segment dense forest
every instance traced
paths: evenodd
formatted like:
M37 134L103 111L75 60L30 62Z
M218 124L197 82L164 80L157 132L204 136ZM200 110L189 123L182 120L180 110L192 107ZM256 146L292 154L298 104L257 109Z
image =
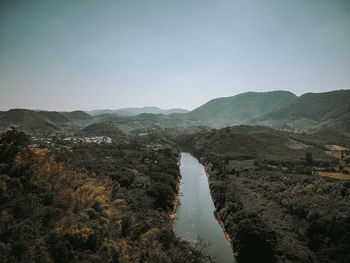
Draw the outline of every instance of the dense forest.
M127 144L97 145L80 144L69 150L54 150L46 152L35 149L28 148L28 136L13 129L0 135L0 246L1 262L206 262L210 260L176 237L172 229L172 220L169 216L172 212L180 175L178 165L179 151L171 146L160 149L148 148L137 142Z

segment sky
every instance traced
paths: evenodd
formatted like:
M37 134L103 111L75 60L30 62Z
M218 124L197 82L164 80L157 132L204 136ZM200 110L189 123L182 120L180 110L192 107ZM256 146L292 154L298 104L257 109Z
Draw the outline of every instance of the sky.
M309 92L323 92L331 90L350 88L350 1L346 0L180 0L56 0L0 0L0 109L21 108L52 110L71 110L114 109L128 107L156 106L164 109L175 108L193 109L214 98L230 96L249 91L287 90L299 95Z

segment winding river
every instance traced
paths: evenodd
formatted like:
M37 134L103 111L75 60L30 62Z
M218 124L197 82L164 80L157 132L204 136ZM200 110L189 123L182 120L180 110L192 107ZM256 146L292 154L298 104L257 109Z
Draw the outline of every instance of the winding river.
M179 237L189 242L194 246L200 248L202 252L216 259L217 263L229 263L236 262L230 243L226 238L222 229L214 214L215 207L211 197L207 178L204 167L200 164L198 160L188 153L182 153L180 171L182 177L180 187L180 193L177 210L175 215L174 230Z

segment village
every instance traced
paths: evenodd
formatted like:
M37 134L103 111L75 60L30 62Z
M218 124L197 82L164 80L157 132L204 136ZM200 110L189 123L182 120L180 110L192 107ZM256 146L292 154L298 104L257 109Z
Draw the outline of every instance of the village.
M113 140L109 137L105 136L99 136L85 137L87 136L77 137L73 136L69 137L60 137L54 136L40 137L36 137L34 136L29 139L31 139L31 143L30 147L35 148L47 148L66 147L71 144L87 143L87 144L91 143L98 144L111 144Z

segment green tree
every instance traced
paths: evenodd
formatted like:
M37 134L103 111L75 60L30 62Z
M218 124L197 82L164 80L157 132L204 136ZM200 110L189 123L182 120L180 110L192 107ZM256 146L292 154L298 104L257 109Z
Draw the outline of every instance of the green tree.
M20 153L25 151L26 150L29 143L29 138L25 133L17 131L16 129L12 127L12 129L0 135L0 163L3 163L9 165L7 166L12 166L16 156Z

